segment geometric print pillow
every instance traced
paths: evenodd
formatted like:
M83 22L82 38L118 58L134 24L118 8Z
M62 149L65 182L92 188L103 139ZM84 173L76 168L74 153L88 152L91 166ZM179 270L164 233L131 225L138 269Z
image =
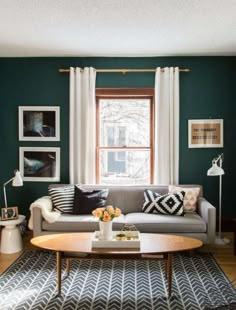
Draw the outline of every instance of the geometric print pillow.
M167 194L162 196L150 190L145 190L144 193L144 199L142 211L146 213L155 213L169 215L177 215L181 216L184 215L183 202L185 192L183 191L173 194Z
M53 203L53 206L54 210L57 210L61 212L61 213L65 213L69 214L73 213L74 195L74 185L70 185L72 186L48 188L48 191Z
M173 185L169 185L169 193L175 193L180 191L184 191L185 192L184 201L184 212L187 213L195 213L197 208L197 200L200 192L200 188L198 187L195 188L181 187Z

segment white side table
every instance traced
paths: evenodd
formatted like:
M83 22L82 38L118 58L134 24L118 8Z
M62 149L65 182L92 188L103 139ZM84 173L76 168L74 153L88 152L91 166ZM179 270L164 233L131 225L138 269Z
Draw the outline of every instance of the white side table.
M0 252L5 254L9 254L18 252L22 250L23 248L23 244L20 230L18 225L24 221L25 220L25 216L23 215L19 215L19 218L15 220L10 220L0 221L0 225L4 227L1 232L1 237Z

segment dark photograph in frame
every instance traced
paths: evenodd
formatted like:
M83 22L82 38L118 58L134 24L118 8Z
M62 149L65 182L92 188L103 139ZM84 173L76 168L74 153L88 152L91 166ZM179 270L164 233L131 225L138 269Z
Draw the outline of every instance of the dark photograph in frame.
M60 108L53 106L19 106L19 141L60 141Z
M60 148L52 147L20 147L20 172L24 181L48 181L46 182L55 181L60 181Z

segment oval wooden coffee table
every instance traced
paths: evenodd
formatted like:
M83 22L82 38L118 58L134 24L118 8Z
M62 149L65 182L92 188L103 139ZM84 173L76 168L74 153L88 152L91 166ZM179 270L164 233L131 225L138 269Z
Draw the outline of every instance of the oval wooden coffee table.
M103 258L108 256L113 259L118 258L132 258L139 259L137 258L146 259L144 258L152 259L161 258L165 259L166 265L166 276L168 280L168 295L171 296L172 276L172 253L193 250L202 246L202 241L192 238L182 236L161 234L151 234L141 233L140 236L141 242L140 249L126 249L118 248L120 249L108 248L92 248L91 241L94 233L65 233L63 234L56 234L39 236L30 240L32 244L40 248L51 250L56 252L57 277L58 287L58 295L61 295L61 276L62 260L64 257L67 261L67 272L69 275L70 261L72 259L83 259L83 257L77 257L72 254L75 253L86 254L86 259L93 258Z

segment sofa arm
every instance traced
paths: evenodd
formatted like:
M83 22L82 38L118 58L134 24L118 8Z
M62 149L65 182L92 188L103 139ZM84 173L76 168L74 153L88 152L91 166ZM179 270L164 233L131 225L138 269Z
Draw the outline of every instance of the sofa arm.
M204 198L202 197L201 196L198 200L198 214L203 218L207 225L207 243L209 243L210 244L215 242L216 228L216 208Z
M33 229L33 234L34 236L38 236L42 234L42 230L43 214L42 215L43 210L51 211L53 207L52 201L50 196L45 196L36 200L32 203L30 207L31 215L31 229Z
M42 224L43 220L42 213L41 209L39 207L35 207L33 210L32 214L33 216L32 215L33 221L33 235L34 237L39 236L42 234Z

